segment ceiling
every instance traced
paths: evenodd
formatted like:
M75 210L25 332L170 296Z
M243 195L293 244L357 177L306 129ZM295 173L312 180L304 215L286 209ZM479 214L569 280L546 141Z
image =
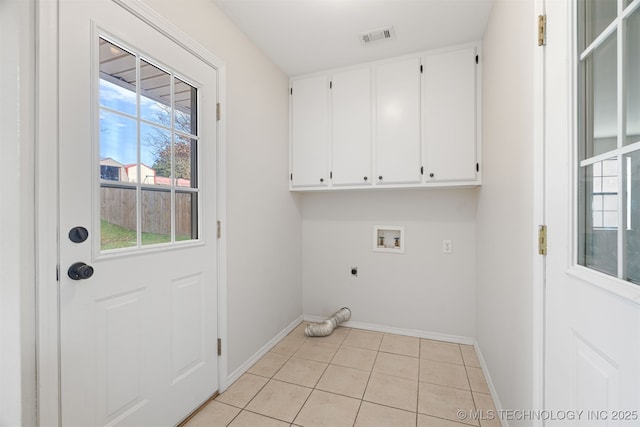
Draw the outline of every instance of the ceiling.
M287 74L292 76L396 56L413 52L480 40L483 36L493 0L214 0L217 4L251 40ZM359 34L393 25L395 37L363 46Z

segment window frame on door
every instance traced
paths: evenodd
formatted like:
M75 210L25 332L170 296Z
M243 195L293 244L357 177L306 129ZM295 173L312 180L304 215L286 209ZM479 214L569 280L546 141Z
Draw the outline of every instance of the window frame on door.
M627 137L626 114L628 107L626 93L628 83L626 61L629 52L627 48L627 21L631 16L635 18L640 11L640 0L617 0L615 18L605 25L600 27L591 40L587 40L588 25L585 12L590 6L588 0L577 0L573 3L575 28L574 35L575 62L573 75L575 132L574 163L574 233L574 252L571 273L600 286L607 288L628 298L637 298L640 289L638 280L629 280L626 255L627 249L625 241L628 221L627 189L629 180L625 173L628 163L628 154L640 152L640 141L625 145ZM592 79L592 71L587 64L588 58L593 58L596 50L612 39L615 38L616 69L615 67L616 123L615 148L609 147L601 152L593 153L593 147L588 147L588 142L594 140L594 100L595 84ZM592 203L593 196L603 192L593 189L593 181L596 177L593 169L614 158L617 166L617 179L615 190L611 192L617 198L616 209L616 227L595 227L592 223L596 209ZM613 263L609 259L609 270L600 266L591 264L587 258L587 247L588 231L616 232L615 251L616 258Z
M110 114L121 114L128 119L135 121L136 131L136 147L135 178L129 182L114 181L102 178L99 173L94 187L96 192L94 205L96 213L100 213L103 188L126 189L135 190L135 227L136 241L134 245L110 249L102 248L101 239L96 239L94 250L97 258L131 254L133 252L171 249L177 246L189 246L205 244L201 221L203 214L201 205L198 201L202 193L200 172L201 168L199 117L199 103L200 85L176 70L170 68L141 52L104 30L97 28L93 36L96 50L93 75L96 77L92 104L95 109L94 117L95 123L94 145L96 154L93 159L97 164L93 171L101 171L101 132L100 121L103 110ZM136 69L135 86L132 87L135 98L135 113L130 114L122 113L101 104L100 82L105 79L100 68L99 42L104 41L135 57ZM142 160L142 126L158 128L170 133L171 171L168 185L149 185L141 181L141 168L146 166ZM144 95L141 86L140 68L143 62L167 74L170 81L170 124L159 124L142 117L141 106ZM170 194L170 221L169 240L165 242L147 244L143 239L143 194L154 194L158 192ZM195 89L190 96L196 96L192 100L193 114L190 118L192 131L188 133L174 124L177 109L174 99L174 81L179 81ZM177 139L187 139L191 141L191 182L194 184L189 186L181 185L175 174L175 147ZM179 195L185 194L196 195L195 203L191 202L191 239L179 239L176 232L178 220L177 208ZM101 215L95 215L95 230L101 230ZM118 86L131 86L125 82ZM108 76L109 80L117 80Z

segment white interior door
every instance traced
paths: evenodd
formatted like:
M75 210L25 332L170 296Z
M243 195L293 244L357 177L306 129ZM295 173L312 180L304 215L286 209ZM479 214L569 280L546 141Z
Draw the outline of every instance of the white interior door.
M63 426L167 426L176 424L218 390L217 353L216 129L217 71L110 0L84 1L61 0L59 12L59 130L60 134L59 181L61 416ZM76 263L87 263L74 272L68 270Z
M617 54L623 53L627 58L625 62L636 69L640 60L638 53L638 17L631 19L630 1L610 2L581 2L586 8L593 7L585 41L579 49L581 58L576 58L576 29L573 18L577 2L547 0L545 4L549 37L544 51L545 185L544 203L548 235L548 254L546 258L545 319L545 369L544 406L548 411L576 411L573 420L559 419L546 421L548 425L585 425L630 426L640 424L640 291L631 266L638 267L637 236L633 232L638 225L638 197L627 190L638 185L637 156L628 162L637 169L628 168L626 159L638 138L625 130L620 115L625 114L628 122L640 119L635 104L627 104L621 93L637 94L637 74L627 80L625 76L630 69L620 69ZM580 65L587 76L581 86L576 85L573 69L582 59L588 63ZM613 196L614 203L602 203L605 196ZM603 190L603 181L608 181L611 190ZM607 28L614 30L607 35L600 33ZM593 105L582 111L580 104ZM597 41L594 33L603 34ZM611 26L614 21L622 26Z

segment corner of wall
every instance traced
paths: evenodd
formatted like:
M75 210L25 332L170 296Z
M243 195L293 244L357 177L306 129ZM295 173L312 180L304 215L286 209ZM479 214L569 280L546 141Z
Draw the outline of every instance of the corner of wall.
M483 186L478 190L476 240L476 309L477 347L482 350L483 368L490 379L496 404L509 408L533 408L533 379L527 374L533 371L533 238L533 152L532 148L534 131L533 98L533 63L535 46L533 42L534 0L515 2L499 0L494 3L483 42L484 64L483 73ZM532 28L531 33L522 29Z

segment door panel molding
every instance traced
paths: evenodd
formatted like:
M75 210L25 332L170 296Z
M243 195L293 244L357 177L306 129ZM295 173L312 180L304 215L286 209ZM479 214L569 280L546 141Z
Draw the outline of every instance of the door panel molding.
M614 362L594 344L590 342L575 331L571 331L572 347L571 363L572 367L571 378L571 400L572 408L605 410L611 413L621 407L619 396L619 363ZM596 393L590 394L585 392L592 384L597 384Z

